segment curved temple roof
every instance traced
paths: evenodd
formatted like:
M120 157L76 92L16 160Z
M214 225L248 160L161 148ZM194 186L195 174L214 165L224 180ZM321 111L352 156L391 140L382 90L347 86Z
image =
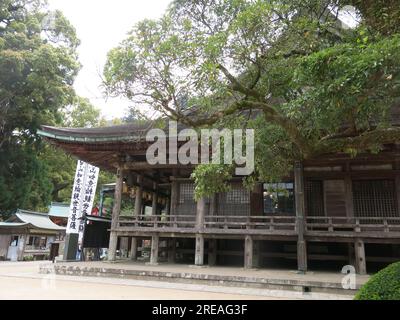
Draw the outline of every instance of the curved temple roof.
M109 142L127 140L134 141L143 139L148 131L154 127L154 122L149 122L142 122L133 124L104 127L90 128L61 128L49 126L42 126L42 130L38 130L38 134L39 134L47 138L51 138L65 141L76 142Z
M48 126L42 126L38 133L52 144L77 157L77 158L106 170L114 171L121 159L119 157L128 155L134 157L135 162L145 162L145 156L147 148L151 142L146 142L146 135L152 128L161 128L156 121L140 121L131 124L96 128L60 128ZM178 124L178 131L184 128L183 124ZM166 122L164 129L167 129L168 125Z
M11 222L10 222L0 222L0 228L17 228L30 226L30 224L28 223Z
M19 209L7 222L1 222L0 227L29 227L46 230L57 231L64 231L66 227L61 227L57 225L50 220L48 215L44 213L35 212L24 210Z

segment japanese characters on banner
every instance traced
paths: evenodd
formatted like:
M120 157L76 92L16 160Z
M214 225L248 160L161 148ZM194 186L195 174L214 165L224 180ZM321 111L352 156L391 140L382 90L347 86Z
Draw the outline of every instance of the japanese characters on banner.
M98 168L79 160L77 166L71 199L70 210L66 232L67 233L79 233L81 239L82 235L83 237L84 222L81 218L89 214L90 216L93 205L96 189L99 171L99 168Z
M81 216L86 217L84 216L91 215L94 200L95 196L98 177L99 172L99 168L86 163L86 173L84 181L84 186L82 198L82 212ZM84 229L85 220L81 218L79 228L79 239L77 244L82 245Z

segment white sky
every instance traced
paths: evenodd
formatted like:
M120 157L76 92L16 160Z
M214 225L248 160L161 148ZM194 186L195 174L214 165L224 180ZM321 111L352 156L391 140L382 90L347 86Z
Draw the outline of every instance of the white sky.
M133 26L137 22L145 18L158 18L163 14L171 0L53 0L48 0L51 9L60 9L74 26L81 43L79 50L79 58L82 65L82 68L75 82L75 88L78 94L89 99L97 107L101 109L102 115L109 119L115 118L123 116L124 112L130 103L119 98L115 98L106 100L100 87L101 83L101 75L106 60L106 56L109 50L115 47L125 38L127 33Z
M171 0L48 0L50 8L62 10L64 14L76 28L78 36L81 42L79 49L79 58L82 65L82 68L75 82L75 88L78 94L84 97L89 98L93 105L101 109L102 115L109 119L122 117L126 109L129 105L129 102L120 98L111 98L106 100L100 87L101 83L101 75L106 60L106 56L109 50L115 47L125 38L127 33L133 26L137 22L145 18L158 18L164 13Z

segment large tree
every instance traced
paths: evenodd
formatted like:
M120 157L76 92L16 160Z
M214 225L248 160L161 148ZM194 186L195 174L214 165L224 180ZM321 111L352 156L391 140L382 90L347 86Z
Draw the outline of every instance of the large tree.
M390 109L400 92L400 66L399 1L350 1L305 0L299 1L277 0L266 1L228 0L175 0L163 17L157 20L145 20L134 26L127 39L110 52L104 73L109 94L124 95L142 107L146 105L166 116L192 126L252 127L256 129L256 171L247 181L274 180L288 173L294 162L327 153L346 152L353 155L359 152L376 152L383 144L397 141L400 136L400 129L390 124ZM198 166L195 173L198 194L211 194L224 186L220 182L229 177L231 168L222 166ZM361 20L356 28L348 29L338 19L340 6L351 5L356 7Z
M77 162L77 159L66 153L60 149L48 144L44 144L41 148L38 155L39 161L44 165L47 170L47 175L51 182L52 189L51 196L51 201L69 203L71 198L72 190ZM77 97L72 105L68 106L61 111L63 115L63 120L59 125L63 127L97 127L105 124L105 120L100 115L100 110L93 106L88 99ZM113 173L107 172L101 170L99 175L98 186L99 191L102 184L113 182L115 179ZM96 192L97 197L100 192Z
M50 199L52 186L47 174L46 165L38 159L37 154L40 149L40 140L36 135L36 131L41 124L56 124L62 122L62 108L73 103L75 95L72 85L80 66L78 62L76 49L79 43L74 29L60 11L51 12L47 8L46 2L41 0L1 0L0 5L0 164L0 210L3 214L19 208L36 209L47 204Z
M38 159L47 169L47 176L50 180L52 185L51 200L58 202L69 202L71 197L71 193L76 167L76 159L75 159L60 149L48 144L43 144L38 154ZM87 99L77 97L72 104L62 109L63 119L59 126L66 127L94 127L99 125L100 119L100 111L93 106Z

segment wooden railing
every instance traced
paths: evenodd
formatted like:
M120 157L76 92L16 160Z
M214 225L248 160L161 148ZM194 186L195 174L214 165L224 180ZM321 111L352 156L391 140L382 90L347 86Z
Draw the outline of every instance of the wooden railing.
M210 216L205 216L203 224L204 229L251 229L276 231L277 230L284 230L295 231L295 217L283 216ZM148 228L196 228L196 216L192 215L178 215L162 216L158 215L154 216L146 215L141 215L136 217L132 216L121 216L119 219L119 227L125 227Z
M386 234L395 232L400 234L400 217L306 217L305 222L305 231L306 235L315 233L315 232L327 234L356 233L367 233ZM226 229L224 230L242 229L244 234L249 230L257 230L263 233L266 231L273 233L296 232L296 216L205 216L202 228L207 231ZM161 231L168 228L189 230L190 229L196 230L196 216L192 215L158 215L154 216L148 215L141 215L139 216L120 216L119 221L119 227L130 227L136 229L156 229Z
M40 246L32 245L26 245L25 248L25 250L40 251L49 251L49 248L44 247Z
M192 215L171 215L167 216L159 215L141 215L137 216L119 216L119 226L122 227L152 228L161 228L165 227L176 228L194 228L196 223L196 216Z
M296 218L293 216L206 216L205 218L204 225L206 229L249 229L266 230L273 231L280 230L295 231L295 226Z
M306 217L306 232L318 231L331 233L348 232L354 232L358 233L363 232L383 232L387 233L392 232L400 232L400 217Z

